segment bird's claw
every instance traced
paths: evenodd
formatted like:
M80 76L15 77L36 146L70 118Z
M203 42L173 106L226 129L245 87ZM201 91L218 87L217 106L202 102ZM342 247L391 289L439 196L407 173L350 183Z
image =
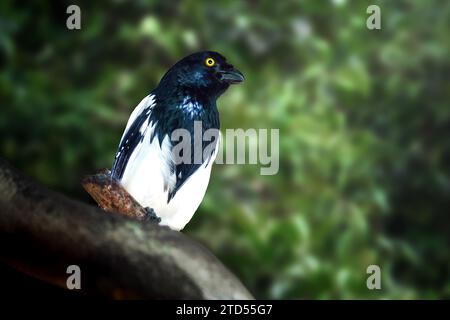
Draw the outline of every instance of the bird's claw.
M148 221L152 222L159 223L161 222L161 218L157 216L153 208L148 207L144 208L144 209L146 213L144 219L144 221Z

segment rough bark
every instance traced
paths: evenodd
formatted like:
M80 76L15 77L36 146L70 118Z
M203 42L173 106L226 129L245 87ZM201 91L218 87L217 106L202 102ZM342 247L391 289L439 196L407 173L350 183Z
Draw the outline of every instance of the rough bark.
M95 175L86 176L81 182L84 188L104 211L122 214L142 221L147 220L148 213L145 210L120 184L112 178L110 173L107 169Z
M118 214L107 214L100 209L68 198L34 183L12 168L4 161L0 159L0 259L10 265L33 276L65 288L68 275L66 271L69 265L77 265L81 267L82 291L89 295L113 298L190 299L252 299L251 295L236 277L225 268L222 263L203 247L183 234L149 222L143 222Z

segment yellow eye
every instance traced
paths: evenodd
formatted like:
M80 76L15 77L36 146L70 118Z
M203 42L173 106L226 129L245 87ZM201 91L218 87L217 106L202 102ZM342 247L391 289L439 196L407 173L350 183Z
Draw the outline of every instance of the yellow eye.
M206 66L210 67L214 66L215 62L216 61L212 58L207 58L205 61Z

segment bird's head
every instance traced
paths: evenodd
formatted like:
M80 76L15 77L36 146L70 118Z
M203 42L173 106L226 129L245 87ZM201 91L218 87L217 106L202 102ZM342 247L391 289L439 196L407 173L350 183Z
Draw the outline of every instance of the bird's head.
M184 58L171 67L161 80L160 85L164 87L171 86L175 86L191 92L197 92L201 94L205 94L216 98L224 92L231 84L235 84L244 81L244 77L240 71L236 69L233 65L227 62L226 58L217 52L209 51L205 51L192 54Z

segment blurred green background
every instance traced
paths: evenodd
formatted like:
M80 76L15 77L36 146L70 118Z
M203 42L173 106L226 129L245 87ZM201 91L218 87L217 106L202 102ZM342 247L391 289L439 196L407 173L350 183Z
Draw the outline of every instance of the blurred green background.
M180 58L192 52L208 49L221 52L246 75L246 83L232 88L219 100L222 128L280 128L280 172L273 176L260 176L258 165L215 165L204 203L184 232L202 242L227 265L258 298L376 298L450 298L450 81L450 3L445 1L293 1L116 1L107 3L70 1L37 2L1 1L0 6L0 156L47 186L87 202L92 202L79 183L81 176L111 166L117 145L129 115L138 102L155 86L165 71ZM66 8L71 3L80 5L82 14L81 30L69 31L66 27ZM372 264L380 265L382 273L382 289L370 291L366 286L366 267ZM366 29L366 9L371 3L381 6L382 30Z

